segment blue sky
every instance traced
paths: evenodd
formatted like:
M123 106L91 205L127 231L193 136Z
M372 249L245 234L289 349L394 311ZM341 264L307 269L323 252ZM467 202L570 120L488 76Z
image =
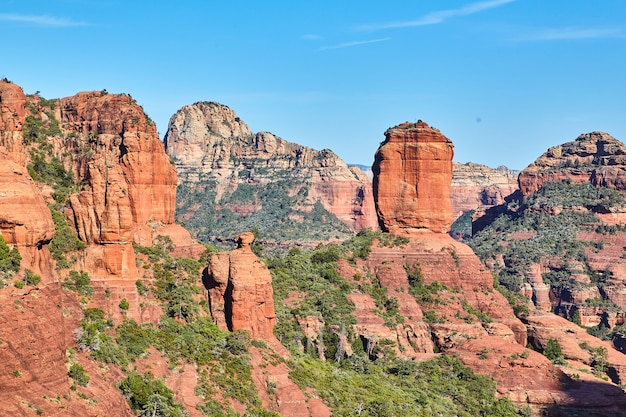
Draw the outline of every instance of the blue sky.
M600 129L626 142L626 2L622 0L511 0L313 1L232 1L0 0L0 75L22 86L27 94L39 91L46 98L70 96L80 91L105 89L114 93L131 93L156 123L162 137L170 117L182 106L198 101L216 101L229 106L255 131L269 131L287 140L320 149L329 147L347 162L369 165L387 127L420 119L439 129L455 143L455 161L523 169L550 146L573 140L580 134Z

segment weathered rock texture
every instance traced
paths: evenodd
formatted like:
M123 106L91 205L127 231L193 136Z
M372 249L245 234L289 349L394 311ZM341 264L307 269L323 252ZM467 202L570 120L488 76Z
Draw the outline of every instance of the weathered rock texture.
M382 229L393 233L405 230L424 228L437 232L448 232L452 219L452 208L450 200L450 184L452 177L452 169L453 147L452 142L439 131L420 121L416 124L404 123L385 132L385 140L376 153L373 168L374 173L373 188L379 223Z
M452 208L452 216L454 220L467 211L491 207L505 203L503 199L518 189L517 178L517 172L510 170L505 167L501 167L494 169L483 165L472 163L461 163L453 162L452 178L450 192Z
M26 112L25 108L26 98L24 93L21 87L17 85L0 79L0 146L13 161L21 164L25 161L25 156L23 152L22 135L21 133L24 125Z
M181 190L178 205L180 218L199 235L205 236L209 233L226 233L227 229L219 220L229 223L229 219L236 218L244 231L253 226L260 228L264 238L277 226L282 227L284 236L292 228L303 222L318 202L352 230L377 227L370 180L356 168L351 169L329 149L319 151L286 141L268 132L252 133L247 125L229 107L213 102L199 102L182 108L171 118L165 140L167 152L175 162L181 182ZM263 221L282 208L272 208L272 204L280 198L285 199L281 205L290 205L289 209L266 225ZM216 222L210 231L207 227L207 220ZM247 221L252 218L256 220L248 225Z
M544 154L522 171L519 176L519 187L524 195L529 195L537 191L547 182L569 180L574 183L590 183L597 186L602 186L615 189L626 195L626 146L606 132L592 132L581 135L574 141L549 148Z
M62 129L69 135L60 146L73 153L71 162L78 179L87 181L81 192L72 197L71 204L80 238L87 242L106 243L125 243L134 240L141 244L151 243L150 226L174 223L175 199L177 180L175 168L170 163L156 132L156 126L147 118L142 109L130 96L97 92L84 92L71 97L60 99L57 107Z
M8 243L22 247L40 247L51 240L54 234L54 226L50 211L25 167L21 166L7 158L6 154L0 153L0 230L4 238Z
M252 251L249 245L254 241L253 233L247 232L237 237L238 248L230 252L224 252L216 254L211 258L205 274L205 285L208 290L211 314L216 324L223 330L248 330L253 338L268 340L274 339L273 330L276 321L270 272Z
M530 405L535 411L555 403L576 410L602 409L608 416L620 408L607 400L617 394L615 402L623 403L626 398L614 384L596 381L574 389L568 376L542 356L525 348L530 331L515 315L507 300L493 286L493 277L470 248L445 234L450 220L449 206L440 201L450 193L452 145L446 138L423 123L401 125L386 132L387 140L379 148L374 166L374 195L382 229L409 235L408 242L398 247L373 245L368 261L356 272L348 265L341 266L340 270L346 279L358 272L360 276L375 276L388 295L398 300L398 309L405 320L394 327L384 324L382 318L371 312L378 310L373 300L368 294L351 294L350 299L356 306L357 325L355 330L366 343L366 352L375 354L378 340L393 340L397 355L418 358L430 357L436 350L453 354L477 372L490 375L496 380L498 393L522 405ZM416 285L431 285L436 283L444 285L431 298L421 296L420 304L404 290ZM532 329L532 341L538 350L545 348L546 333L541 333L535 325ZM622 360L613 348L609 355L616 363L612 372L617 376L614 383L621 383ZM570 329L563 327L557 336L567 340ZM598 340L588 335L590 346L597 346ZM582 362L589 364L588 352ZM595 390L599 396L595 399L590 393ZM438 204L428 201L431 195ZM434 210L441 205L443 213ZM413 233L421 228L425 232Z
M66 255L73 258L71 269L88 272L95 294L87 299L87 306L100 308L118 324L124 318L155 320L162 314L160 308L140 307L135 282L138 276L132 241L149 246L157 235L173 235L173 242L189 245L188 252L197 254L198 250L188 233L174 223L176 175L152 124L137 104L129 96L90 92L59 100L45 101L37 96L25 96L19 86L0 80L0 231L5 240L20 251L22 269L12 278L4 276L0 297L5 308L0 315L0 348L3 360L0 370L0 414L27 416L38 414L66 416L132 415L125 399L116 386L124 375L115 367L100 368L81 351L72 360L67 356L68 348L76 349L74 333L83 314L76 293L62 291L60 284L69 270L58 271L47 247L55 233L55 225L46 203L53 203L52 186L32 179L26 166L41 157L45 167L56 156L74 175L74 185L69 188L69 203L63 210L75 233L88 247L84 250ZM81 363L91 378L88 386L70 390L73 381L67 375L71 360ZM27 285L22 289L9 281L23 278L26 268L42 276L38 286ZM119 305L122 298L130 302L130 308L123 312ZM24 139L24 126L28 126L30 122L28 143ZM85 398L97 398L97 406L91 405Z
M2 361L0 368L0 416L36 416L38 408L45 415L71 417L93 417L107 415L130 417L134 415L120 391L111 384L111 380L120 378L114 371L100 369L80 354L75 360L83 365L91 377L88 386L70 390L73 381L68 375L67 347L74 345L73 334L82 315L78 301L62 291L58 282L45 287L20 290L10 287L0 290L0 303L4 306L0 311L0 354ZM78 396L97 399L97 408Z

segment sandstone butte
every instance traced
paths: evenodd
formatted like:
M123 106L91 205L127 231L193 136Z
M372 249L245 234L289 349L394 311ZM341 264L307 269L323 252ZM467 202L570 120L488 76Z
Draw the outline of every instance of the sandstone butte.
M420 121L415 124L407 122L385 131L385 140L376 152L372 168L374 176L373 183L374 198L380 226L383 230L393 233L410 230L425 229L437 232L447 232L452 221L451 216L450 186L452 174L453 143L438 130L430 127L425 123Z
M452 144L439 132L422 123L415 125L406 123L385 132L386 139L378 150L374 167L374 196L382 229L402 234L409 239L400 249L373 245L369 259L354 266L340 261L339 270L347 280L356 274L366 276L369 270L388 291L388 296L398 298L400 314L407 319L394 330L384 325L383 319L372 314L374 302L368 294L353 294L349 297L356 307L358 333L373 347L382 339L397 340L397 354L419 359L432 356L436 349L456 355L476 372L491 375L497 382L499 395L507 396L521 406L528 404L536 411L553 404L578 412L607 415L621 415L626 405L626 396L618 386L596 378L584 378L576 382L570 378L571 369L560 370L543 356L525 347L528 342L540 350L544 348L549 338L556 338L564 345L569 366L580 369L588 368L592 361L589 353L577 347L583 341L594 348L604 347L609 350L610 374L614 384L622 384L626 377L623 371L626 359L609 344L586 334L584 330L551 313L536 309L530 304L530 313L523 322L516 318L509 303L493 286L493 277L469 247L453 240L446 232L451 220L450 206L442 203L440 212L432 213L437 204L419 202L421 197L433 196L437 202L449 195L452 152ZM428 324L424 319L422 307L404 290L409 287L408 272L418 270L425 284L440 283L448 288L439 294L442 302L427 305L430 310ZM481 323L465 319L469 311L480 312L490 319ZM402 211L409 207L418 212L409 217ZM430 176L430 168L436 173L430 181L421 181ZM426 208L432 211L419 215ZM578 338L569 338L572 331Z
M355 167L350 167L329 149L319 151L284 140L268 132L252 133L249 127L229 107L213 102L199 102L182 107L171 119L164 140L167 152L175 162L181 181L190 186L202 186L202 181L214 180L215 199L212 203L217 205L223 195L234 192L241 184L260 188L280 178L289 178L293 183L287 192L295 196L303 187L308 191L300 209L309 212L316 201L321 202L325 209L332 213L353 230L357 231L364 227L376 229L377 225L370 179ZM262 207L264 201L251 201L227 208L237 212L253 213ZM194 213L181 213L182 218Z

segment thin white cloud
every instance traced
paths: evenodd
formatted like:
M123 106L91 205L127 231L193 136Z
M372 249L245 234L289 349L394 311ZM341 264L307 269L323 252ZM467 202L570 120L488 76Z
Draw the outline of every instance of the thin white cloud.
M44 15L28 15L8 13L0 13L0 21L26 23L40 26L57 27L63 27L86 26L88 23L74 21L70 19Z
M372 40L358 41L347 42L331 46L324 46L319 49L321 50L325 50L345 48L367 44L382 42L392 39L389 37L385 38L375 39Z
M436 11L425 15L414 20L391 22L378 24L364 25L357 27L358 30L373 31L388 29L394 29L439 24L450 18L474 14L482 11L498 7L515 1L517 0L490 0L473 3L466 6L455 9Z
M306 34L301 37L301 39L306 40L313 41L322 39L323 38L319 35L315 34Z
M561 28L557 29L548 29L515 37L511 40L520 41L542 41L565 40L603 39L607 39L611 38L615 39L620 38L626 38L626 33L620 29L598 28Z

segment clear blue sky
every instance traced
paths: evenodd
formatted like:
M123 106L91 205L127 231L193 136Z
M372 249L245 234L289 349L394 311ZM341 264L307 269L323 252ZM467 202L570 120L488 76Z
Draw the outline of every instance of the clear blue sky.
M255 131L269 131L285 139L319 149L330 148L347 162L369 165L386 129L398 123L420 119L439 129L455 143L455 160L522 169L549 147L575 138L582 133L601 129L626 142L626 0L411 0L230 1L14 0L0 0L0 75L20 84L28 94L39 90L45 98L70 96L80 91L105 89L114 93L131 93L156 123L162 137L170 117L182 106L198 101L216 101L229 106Z

